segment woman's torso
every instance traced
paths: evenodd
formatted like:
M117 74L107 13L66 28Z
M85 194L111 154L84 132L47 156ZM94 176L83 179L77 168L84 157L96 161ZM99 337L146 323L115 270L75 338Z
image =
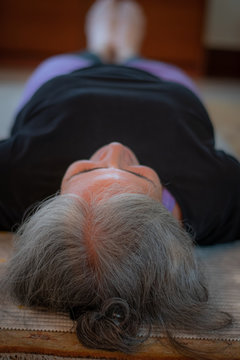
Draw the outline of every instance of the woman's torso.
M5 171L3 175L4 184L8 187L10 195L2 195L2 208L5 213L2 223L8 226L21 220L23 214L29 206L55 193L59 189L62 177L68 165L75 160L89 158L96 149L112 141L118 141L130 147L136 154L140 162L155 169L163 184L172 194L180 205L185 226L196 235L196 240L200 243L209 243L219 241L228 241L239 232L235 211L239 211L239 188L240 170L237 161L222 152L215 151L213 129L207 113L201 102L192 92L181 85L160 80L145 72L123 66L105 66L99 65L54 78L40 88L17 116L10 139L1 144L1 151L5 156Z

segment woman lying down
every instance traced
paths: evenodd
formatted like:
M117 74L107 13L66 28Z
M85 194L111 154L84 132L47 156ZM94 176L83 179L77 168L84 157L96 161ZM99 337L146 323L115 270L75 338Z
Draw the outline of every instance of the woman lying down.
M1 282L1 289L22 304L29 306L44 306L52 310L67 311L76 322L76 332L81 343L88 347L122 351L128 353L136 351L144 339L137 336L143 324L150 330L156 324L167 337L171 346L189 356L200 359L203 353L189 349L173 336L176 329L188 329L192 332L219 329L231 324L231 316L208 304L208 290L201 268L194 254L194 246L234 241L240 234L240 163L231 156L215 149L213 128L195 85L180 69L168 64L140 58L139 51L143 35L144 17L140 7L133 1L98 0L90 9L86 20L87 51L51 57L38 67L27 83L10 137L0 142L1 180L0 197L0 230L16 231L15 250Z

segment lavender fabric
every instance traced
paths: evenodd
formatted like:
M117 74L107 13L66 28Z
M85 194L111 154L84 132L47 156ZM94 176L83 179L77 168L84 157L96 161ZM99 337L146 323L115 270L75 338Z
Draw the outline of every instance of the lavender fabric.
M176 202L174 198L169 191L165 188L164 187L162 194L162 203L166 208L169 212L172 212L175 206Z
M87 67L93 64L93 60L88 59L72 54L67 55L66 53L62 55L57 55L49 58L44 61L38 66L29 79L26 84L19 104L17 108L17 112L24 106L41 85L42 85L49 80L57 76L69 73L75 70L82 68Z
M101 63L101 60L94 54L84 52L81 54L64 54L51 57L44 61L38 66L29 79L26 84L19 104L16 111L17 113L27 103L40 86L49 80L57 76L69 73L73 71L93 65L96 63ZM179 83L190 89L192 91L200 98L200 95L197 88L190 78L181 70L175 66L162 62L149 60L141 58L135 58L125 62L123 65L140 69L148 72L160 78L165 80Z
M188 88L193 92L200 98L200 94L197 88L192 80L179 68L173 65L158 61L156 61L144 59L138 58L140 59L131 60L127 62L127 65L136 68L146 71L164 80L169 81L176 82L183 85Z

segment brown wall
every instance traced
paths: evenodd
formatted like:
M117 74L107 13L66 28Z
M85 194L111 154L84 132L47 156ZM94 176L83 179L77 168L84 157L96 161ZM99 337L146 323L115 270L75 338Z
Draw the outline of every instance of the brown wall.
M85 15L93 0L0 0L0 63L17 65L36 64L47 56L57 53L75 51L85 47L84 28L84 21ZM204 67L204 51L202 41L205 1L201 0L138 0L143 7L147 17L147 34L144 42L142 55L148 57L171 62L181 66L191 74L201 74Z

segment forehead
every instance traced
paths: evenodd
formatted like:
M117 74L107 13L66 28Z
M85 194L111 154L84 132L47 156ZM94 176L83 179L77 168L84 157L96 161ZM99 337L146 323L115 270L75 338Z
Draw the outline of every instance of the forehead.
M77 174L72 177L64 184L62 193L73 193L85 199L89 199L92 194L101 196L101 193L104 197L106 194L111 195L119 193L129 192L134 193L148 193L151 185L147 180L143 178L119 169L97 169L97 170L89 172Z

